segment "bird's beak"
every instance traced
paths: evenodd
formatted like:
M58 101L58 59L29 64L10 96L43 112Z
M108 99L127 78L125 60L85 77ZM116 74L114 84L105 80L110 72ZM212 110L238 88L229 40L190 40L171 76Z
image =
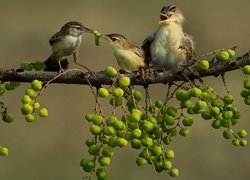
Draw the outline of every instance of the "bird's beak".
M102 34L101 37L106 40L110 42L111 42L111 41L110 37Z
M163 23L162 22L167 20L169 17L165 14L161 13L160 16L160 17L159 23Z
M83 32L88 33L93 33L93 30L90 29L85 27L83 30Z

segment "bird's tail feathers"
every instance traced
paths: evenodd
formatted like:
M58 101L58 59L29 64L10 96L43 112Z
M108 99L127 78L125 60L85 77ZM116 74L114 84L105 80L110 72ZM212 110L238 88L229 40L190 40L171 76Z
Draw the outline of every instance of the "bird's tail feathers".
M46 66L44 70L45 71L60 71L60 68L57 58L51 55L45 62ZM67 58L68 57L62 57L61 59L60 57L60 62L61 66L63 69L67 69L68 67L69 62Z

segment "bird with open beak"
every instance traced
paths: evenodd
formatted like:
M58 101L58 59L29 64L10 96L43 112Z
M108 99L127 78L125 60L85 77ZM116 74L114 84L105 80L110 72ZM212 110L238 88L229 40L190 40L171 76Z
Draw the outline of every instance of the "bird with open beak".
M191 59L194 52L194 43L191 36L183 32L182 26L184 21L184 17L182 13L178 7L173 5L163 7L160 13L159 25L156 32L146 38L143 43L142 47L144 50L147 58L149 62L149 66L156 70L161 69L170 70L182 64Z

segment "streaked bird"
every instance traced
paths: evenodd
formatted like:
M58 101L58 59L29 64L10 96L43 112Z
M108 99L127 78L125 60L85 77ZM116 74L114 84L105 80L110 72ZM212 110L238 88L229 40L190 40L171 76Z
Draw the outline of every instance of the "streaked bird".
M115 34L102 35L101 37L105 39L113 50L114 54L118 64L121 68L123 70L127 72L130 72L135 71L140 69L144 69L148 67L148 65L145 59L144 51L138 46L134 43L132 43L122 35L114 33Z
M88 70L89 72L93 72L85 66L84 66L79 63L78 54L79 48L82 41L82 34L85 33L90 33L94 32L92 30L85 27L82 23L75 21L71 21L62 26L59 32L55 33L50 39L49 42L52 47L52 53L49 58L45 61L46 66L45 71L62 71L67 68L69 63L67 57L71 55L73 55L74 62Z
M169 5L171 6L166 6L162 8L160 15L159 25L156 32L146 38L143 43L142 47L144 50L147 58L149 62L149 66L155 70L164 68L165 70L169 70L174 68L182 64L191 59L194 52L194 43L192 37L187 34L183 32L182 26L184 21L184 17L182 13L179 8L174 5Z

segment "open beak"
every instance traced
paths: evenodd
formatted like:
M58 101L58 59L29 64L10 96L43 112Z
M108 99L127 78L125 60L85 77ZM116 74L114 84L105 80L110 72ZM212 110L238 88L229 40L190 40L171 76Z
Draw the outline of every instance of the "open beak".
M160 17L159 23L163 23L162 22L167 20L169 17L165 14L161 13L160 16Z

